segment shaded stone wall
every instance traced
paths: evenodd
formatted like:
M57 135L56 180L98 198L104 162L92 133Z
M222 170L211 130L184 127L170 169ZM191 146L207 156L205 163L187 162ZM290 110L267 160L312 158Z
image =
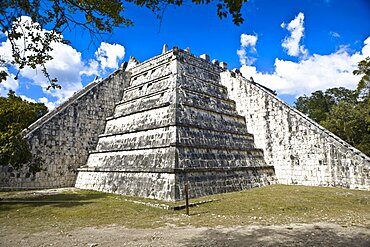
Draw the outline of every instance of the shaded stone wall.
M235 101L229 98L227 88L220 83L220 74L225 70L225 66L220 66L216 63L211 63L205 55L204 60L189 54L180 54L178 66L178 85L176 114L177 134L177 155L178 161L176 175L176 189L175 193L176 199L184 199L184 184L189 183L190 197L198 197L213 194L235 191L272 184L276 182L273 166L268 166L264 160L262 149L256 148L253 135L247 132L246 119L237 112Z
M280 183L289 184L294 184L344 187L356 189L370 189L370 158L348 144L295 109L286 104L260 85L247 80L237 73L226 71L221 74L221 81L228 89L230 98L236 101L236 107L240 115L245 116L248 131L254 135L257 147L263 149L266 162L275 167L276 175Z
M74 186L77 174L77 168L86 164L89 151L95 150L99 134L104 133L105 121L107 117L112 115L115 105L122 97L122 92L125 85L125 72L118 70L107 78L103 80L93 82L77 93L61 105L40 119L23 131L23 133L31 148L32 153L42 158L43 162L43 171L33 174L26 165L22 170L15 170L7 166L2 167L0 173L0 190L15 189L21 189L44 188Z

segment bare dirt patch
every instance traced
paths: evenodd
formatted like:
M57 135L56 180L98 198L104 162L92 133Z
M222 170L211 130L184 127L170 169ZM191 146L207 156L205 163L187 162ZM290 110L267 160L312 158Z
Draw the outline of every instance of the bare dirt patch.
M130 229L120 226L90 227L79 228L68 232L50 230L31 234L27 233L18 233L10 229L2 229L0 239L0 245L4 247L11 246L87 246L91 247L116 246L197 246L201 247L212 246L363 246L365 247L370 246L370 229L361 227L345 227L335 224L319 223L317 224L295 224L275 226L261 226L255 225L245 226L209 228L205 227L196 228L192 227L173 227L169 226L153 229Z

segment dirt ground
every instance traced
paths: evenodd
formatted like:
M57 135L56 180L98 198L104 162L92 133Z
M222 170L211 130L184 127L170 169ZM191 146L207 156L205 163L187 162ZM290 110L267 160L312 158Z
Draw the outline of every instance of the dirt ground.
M253 247L260 246L303 246L307 247L314 246L337 247L357 246L370 247L370 228L355 226L342 226L337 224L327 223L303 224L277 225L266 226L258 225L249 225L230 227L218 227L214 228L202 227L198 228L190 226L186 227L180 227L167 223L166 227L151 229L134 229L116 225L100 227L87 227L79 228L69 231L62 231L51 228L46 231L33 233L25 232L20 232L8 226L0 224L0 247L11 247L24 246L28 247L51 246L63 247L68 246L100 247L113 246L162 246L207 247L220 246L224 247L243 246ZM27 192L20 192L6 198L26 198L35 197L46 194L57 194L66 191L75 190L67 187L66 189L58 189Z
M149 229L130 229L119 226L110 226L99 228L90 227L86 228L82 228L69 232L58 232L53 230L35 233L34 234L14 232L10 229L1 228L0 239L0 246L4 247L11 246L25 246L29 247L38 246L85 246L92 247L115 246L194 246L202 247L211 246L326 246L359 246L370 247L370 229L352 226L348 227L333 224L321 223L319 224L297 224L278 226L240 226L229 228L222 227L211 228L176 227L169 225L165 228Z

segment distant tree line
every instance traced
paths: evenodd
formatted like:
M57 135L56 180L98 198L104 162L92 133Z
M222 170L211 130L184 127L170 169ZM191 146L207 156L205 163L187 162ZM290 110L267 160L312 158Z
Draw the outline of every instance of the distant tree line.
M370 157L370 98L369 94L370 88L370 57L368 57L358 64L358 69L353 72L356 75L361 75L362 77L356 90L350 90L342 87L338 88L332 88L328 89L324 92L320 90L313 93L309 96L306 95L299 97L295 103L295 107L300 111L306 114L312 119L338 136Z

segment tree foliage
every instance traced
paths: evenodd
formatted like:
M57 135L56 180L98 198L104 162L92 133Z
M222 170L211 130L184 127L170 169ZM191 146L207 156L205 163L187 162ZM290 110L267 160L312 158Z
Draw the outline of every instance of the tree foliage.
M360 81L359 82L357 89L361 96L365 98L369 99L370 91L370 57L368 57L358 63L358 69L353 71L353 74L356 75L361 75L362 77Z
M23 164L30 163L29 166L35 170L38 165L39 160L37 158L33 157L28 148L27 144L20 134L21 131L46 113L47 109L45 105L41 103L34 103L28 102L15 95L14 91L10 91L7 98L3 97L0 97L0 165L10 165L16 168L20 168Z
M323 121L327 120L333 107L342 101L351 103L355 103L357 100L357 93L358 92L341 87L339 88L333 88L329 89L324 92L319 90L311 94L311 96L306 96L306 95L299 97L295 103L295 107L300 111L308 115L312 119L319 123Z
M356 90L351 90L343 88L332 88L325 91L326 92L317 91L308 96L299 97L295 103L295 107L300 111L306 114L311 118L353 146L370 156L370 98L369 93L370 85L369 81L370 75L370 59L369 57L358 63L358 69L353 72L356 75L363 75Z
M351 103L351 102L342 101L335 105L330 112L330 117L320 123L332 132L337 135L350 144L370 156L370 106L369 101L365 102Z
M0 82L4 81L9 75L5 67L10 64L15 65L18 69L17 79L20 70L26 67L35 68L40 65L42 72L49 82L51 87L58 88L57 78L51 78L45 66L46 62L52 59L51 52L53 42L70 43L61 35L66 29L71 30L79 28L89 32L92 38L105 33L110 34L115 27L128 27L133 25L133 21L125 17L124 13L125 9L125 5L129 3L148 8L160 18L168 5L173 5L180 6L184 4L184 0L113 0L109 1L101 0L2 0L0 6L0 31L6 35L11 44L12 55L12 59L8 60L0 57ZM217 0L217 14L221 19L231 15L234 23L239 26L244 20L241 14L242 5L248 0ZM209 4L215 0L190 0L195 4ZM27 16L31 18L32 23L26 23L22 20L22 16ZM44 29L50 30L45 32Z

